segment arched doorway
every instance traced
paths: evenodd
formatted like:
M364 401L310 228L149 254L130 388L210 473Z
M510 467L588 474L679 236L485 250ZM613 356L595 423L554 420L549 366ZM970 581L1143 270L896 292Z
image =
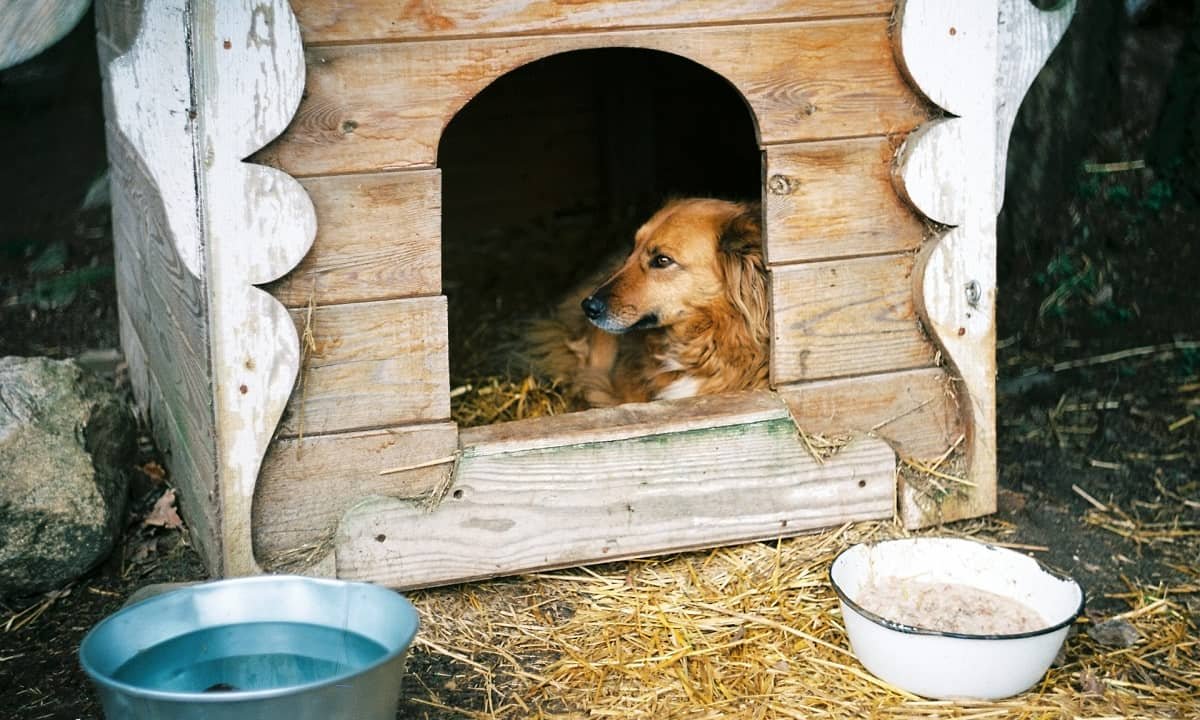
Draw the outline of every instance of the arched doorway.
M758 201L761 190L761 158L754 116L739 93L725 78L690 60L663 52L626 48L572 51L533 62L496 79L458 112L444 130L438 149L438 165L442 172L442 226L443 288L449 302L451 388L476 389L483 379L517 378L521 323L550 307L567 291L593 272L605 258L629 246L634 230L668 197L696 195ZM468 425L491 421L485 417L468 420Z

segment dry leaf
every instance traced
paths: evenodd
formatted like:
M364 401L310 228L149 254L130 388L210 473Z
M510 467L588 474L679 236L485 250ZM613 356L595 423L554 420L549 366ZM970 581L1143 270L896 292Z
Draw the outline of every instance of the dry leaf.
M141 472L156 485L161 484L165 479L166 475L166 471L157 461L150 461L138 467Z
M175 508L176 497L174 489L168 489L156 502L153 508L143 521L143 525L161 527L169 529L177 529L183 526L182 521Z

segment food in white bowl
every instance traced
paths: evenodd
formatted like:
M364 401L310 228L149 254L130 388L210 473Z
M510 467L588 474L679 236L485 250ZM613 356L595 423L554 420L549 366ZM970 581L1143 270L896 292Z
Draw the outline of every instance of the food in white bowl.
M1048 570L1032 558L1013 551L965 539L929 537L892 540L853 546L839 555L831 565L830 580L841 601L842 614L853 651L866 668L881 679L916 694L937 699L998 699L1013 696L1033 686L1045 673L1064 642L1069 626L1082 610L1084 595L1079 583Z

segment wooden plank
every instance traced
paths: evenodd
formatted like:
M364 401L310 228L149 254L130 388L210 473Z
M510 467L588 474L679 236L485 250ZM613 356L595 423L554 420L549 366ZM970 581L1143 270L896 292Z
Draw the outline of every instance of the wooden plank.
M1004 70L995 74L997 89L995 99L995 201L997 212L1003 207L1009 139L1021 102L1048 58L1067 29L1075 12L1076 0L1067 0L1056 7L1045 11L1027 0L1000 0L998 7L998 52L997 67Z
M590 48L635 47L672 53L694 60L729 80L744 95L757 120L762 144L905 132L927 116L894 63L886 18L856 18L824 21L691 28L681 31L638 30L529 38L492 38L311 48L307 53L308 75L305 99L288 131L254 159L302 176L434 165L441 131L453 115L492 80L526 63L558 53Z
M846 435L872 435L886 440L899 456L924 460L940 457L964 432L952 379L942 368L921 369L781 386L777 390L789 407L799 427L807 433L832 437Z
M210 370L206 332L206 302L201 282L186 269L178 253L158 187L148 167L121 131L109 124L107 131L114 238L114 262L120 310L122 348L130 364L130 379L139 406L149 423L181 498L181 510L191 529L195 544L210 571L220 573L221 522L218 507L211 502L216 484L216 458Z
M774 267L771 271L772 315L773 330L771 374L774 387L794 382L875 373L934 365L936 351L922 331L914 306L912 277L914 258L909 255L894 255Z
M147 352L124 304L124 298L118 297L119 328L124 356L128 365L130 382L141 418L148 426L170 474L170 482L179 492L181 513L189 529L189 538L208 568L220 568L220 520L218 508L211 500L216 484L215 449L211 439L211 428L202 432L190 427L174 414L180 403L169 401L156 377Z
M225 566L222 555L226 540L223 510L214 500L218 494L218 470L214 445L211 433L200 440L175 414L177 405L173 405L157 377L152 372L149 377L149 397L151 428L156 441L161 443L160 449L173 486L179 490L178 510L187 524L189 538L212 574L223 574Z
M864 438L846 447L837 457L821 466L807 453L785 411L773 419L606 442L478 456L465 451L447 497L432 513L389 498L372 498L352 508L341 521L335 540L337 576L410 588L784 536L852 520L890 517L893 511L895 455L881 440Z
M287 307L306 306L311 298L318 306L436 294L441 293L441 195L440 170L426 170L362 175L309 178L302 182L314 205L318 230L311 249L298 266L283 278L265 288Z
M446 298L439 296L315 308L309 327L315 341L315 349L306 356L301 375L280 424L280 435L290 437L445 420L449 418L449 384ZM303 337L307 321L307 310L290 311L298 333Z
M1004 160L995 156L1002 145L997 130L1010 122L1005 104L1015 100L1010 81L999 78L1012 72L1017 86L1036 71L1017 62L1014 68L1006 66L1022 43L1030 40L1032 52L1023 60L1041 62L1049 51L1047 40L1062 31L1064 18L1060 15L1039 16L1056 29L1043 31L1026 17L1014 19L1011 6L1001 7L1002 0L986 0L970 7L950 0L903 0L898 7L898 58L923 94L953 115L909 136L896 169L905 193L924 216L951 221L955 227L922 248L915 269L917 307L923 322L961 382L958 387L962 405L969 414L966 431L966 473L972 487L926 503L918 489L906 486L900 494L899 513L906 526L913 527L994 512L996 505L995 383L995 222L999 206L998 171Z
M122 30L114 30L113 44L101 53L105 57L124 51L101 68L104 84L106 124L117 130L139 163L138 172L150 179L165 213L164 226L170 231L166 240L174 244L179 260L194 277L202 278L205 272L197 210L193 125L179 120L189 116L192 105L186 74L189 62L186 28L180 20L186 15L186 0L162 0L161 5L143 7L139 2L114 2L105 10L111 19L105 24L112 29L117 23L116 15L123 15Z
M107 148L110 166L116 278L121 310L122 345L131 362L131 378L140 407L147 412L152 430L181 498L181 511L190 527L194 543L212 574L222 574L222 518L217 503L217 462L207 321L209 307L204 287L197 212L191 127L178 119L186 116L188 104L186 28L178 22L184 11L181 1L170 1L146 9L136 2L109 2L102 11L103 44Z
M119 56L131 47L138 32L144 0L106 0L94 3L96 29L98 40L101 40ZM102 74L106 62L102 59Z
M278 565L281 555L295 554L298 548L312 547L328 541L344 512L364 497L374 495L422 502L448 483L454 462L449 462L381 476L380 471L412 466L452 456L458 447L457 429L453 422L360 432L278 440L268 450L255 492L253 519L255 556L268 570Z
M647 403L631 403L556 416L529 419L464 429L461 434L461 446L476 457L576 445L589 442L604 442L684 432L696 429L721 427L767 421L781 417L782 404L769 390L700 397L682 400Z
M784 263L825 259L834 257L902 252L918 248L926 234L923 220L902 200L893 187L891 175L894 150L890 138L863 138L768 147L766 151L765 215L768 230L766 250L769 263Z
M569 3L551 3L528 0L500 3L482 3L477 0L427 0L418 4L399 4L386 0L361 0L333 3L322 0L293 0L292 5L299 19L306 45L459 36L558 33L636 27L727 23L836 16L887 15L893 10L893 0L721 0L699 3L682 0L638 0L615 2L608 0L574 0Z
M253 555L251 519L253 495L262 461L290 395L300 364L299 340L291 317L281 304L257 286L276 280L295 267L311 247L316 227L312 203L298 181L276 170L244 162L245 158L282 132L290 121L304 90L305 66L298 25L285 0L229 0L187 13L189 66L198 159L194 189L199 197L214 374L213 386L225 574L237 575L261 572Z
M87 0L42 0L38 2L7 2L0 6L0 71L26 61L59 41L74 28L86 12L90 4Z
M143 421L149 419L149 401L148 397L149 379L149 360L130 318L129 312L122 297L118 295L117 301L118 321L118 329L122 353L126 363L126 371L137 414Z

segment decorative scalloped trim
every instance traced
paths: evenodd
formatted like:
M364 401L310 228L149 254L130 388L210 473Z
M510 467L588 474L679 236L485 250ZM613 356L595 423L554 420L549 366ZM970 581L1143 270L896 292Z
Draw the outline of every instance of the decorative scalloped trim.
M960 379L960 406L968 416L968 477L976 486L965 496L952 496L939 504L926 501L910 489L901 489L900 514L909 527L989 513L995 510L996 457L995 436L995 223L1002 195L1008 136L1019 102L1066 27L1074 0L1050 13L1042 13L1024 0L900 0L896 55L905 72L927 98L954 116L929 123L913 132L899 150L894 176L898 189L924 216L953 228L927 243L920 253L914 275L914 292L921 319Z
M293 321L283 305L256 285L278 278L296 266L311 247L316 231L315 211L306 192L294 178L278 170L246 163L242 161L285 130L300 103L306 68L298 24L286 0L197 3L192 24L193 82L197 104L196 157L200 160L199 182L210 307L210 322L223 531L222 569L225 576L262 572L252 553L251 506L260 466L299 372L299 340Z

